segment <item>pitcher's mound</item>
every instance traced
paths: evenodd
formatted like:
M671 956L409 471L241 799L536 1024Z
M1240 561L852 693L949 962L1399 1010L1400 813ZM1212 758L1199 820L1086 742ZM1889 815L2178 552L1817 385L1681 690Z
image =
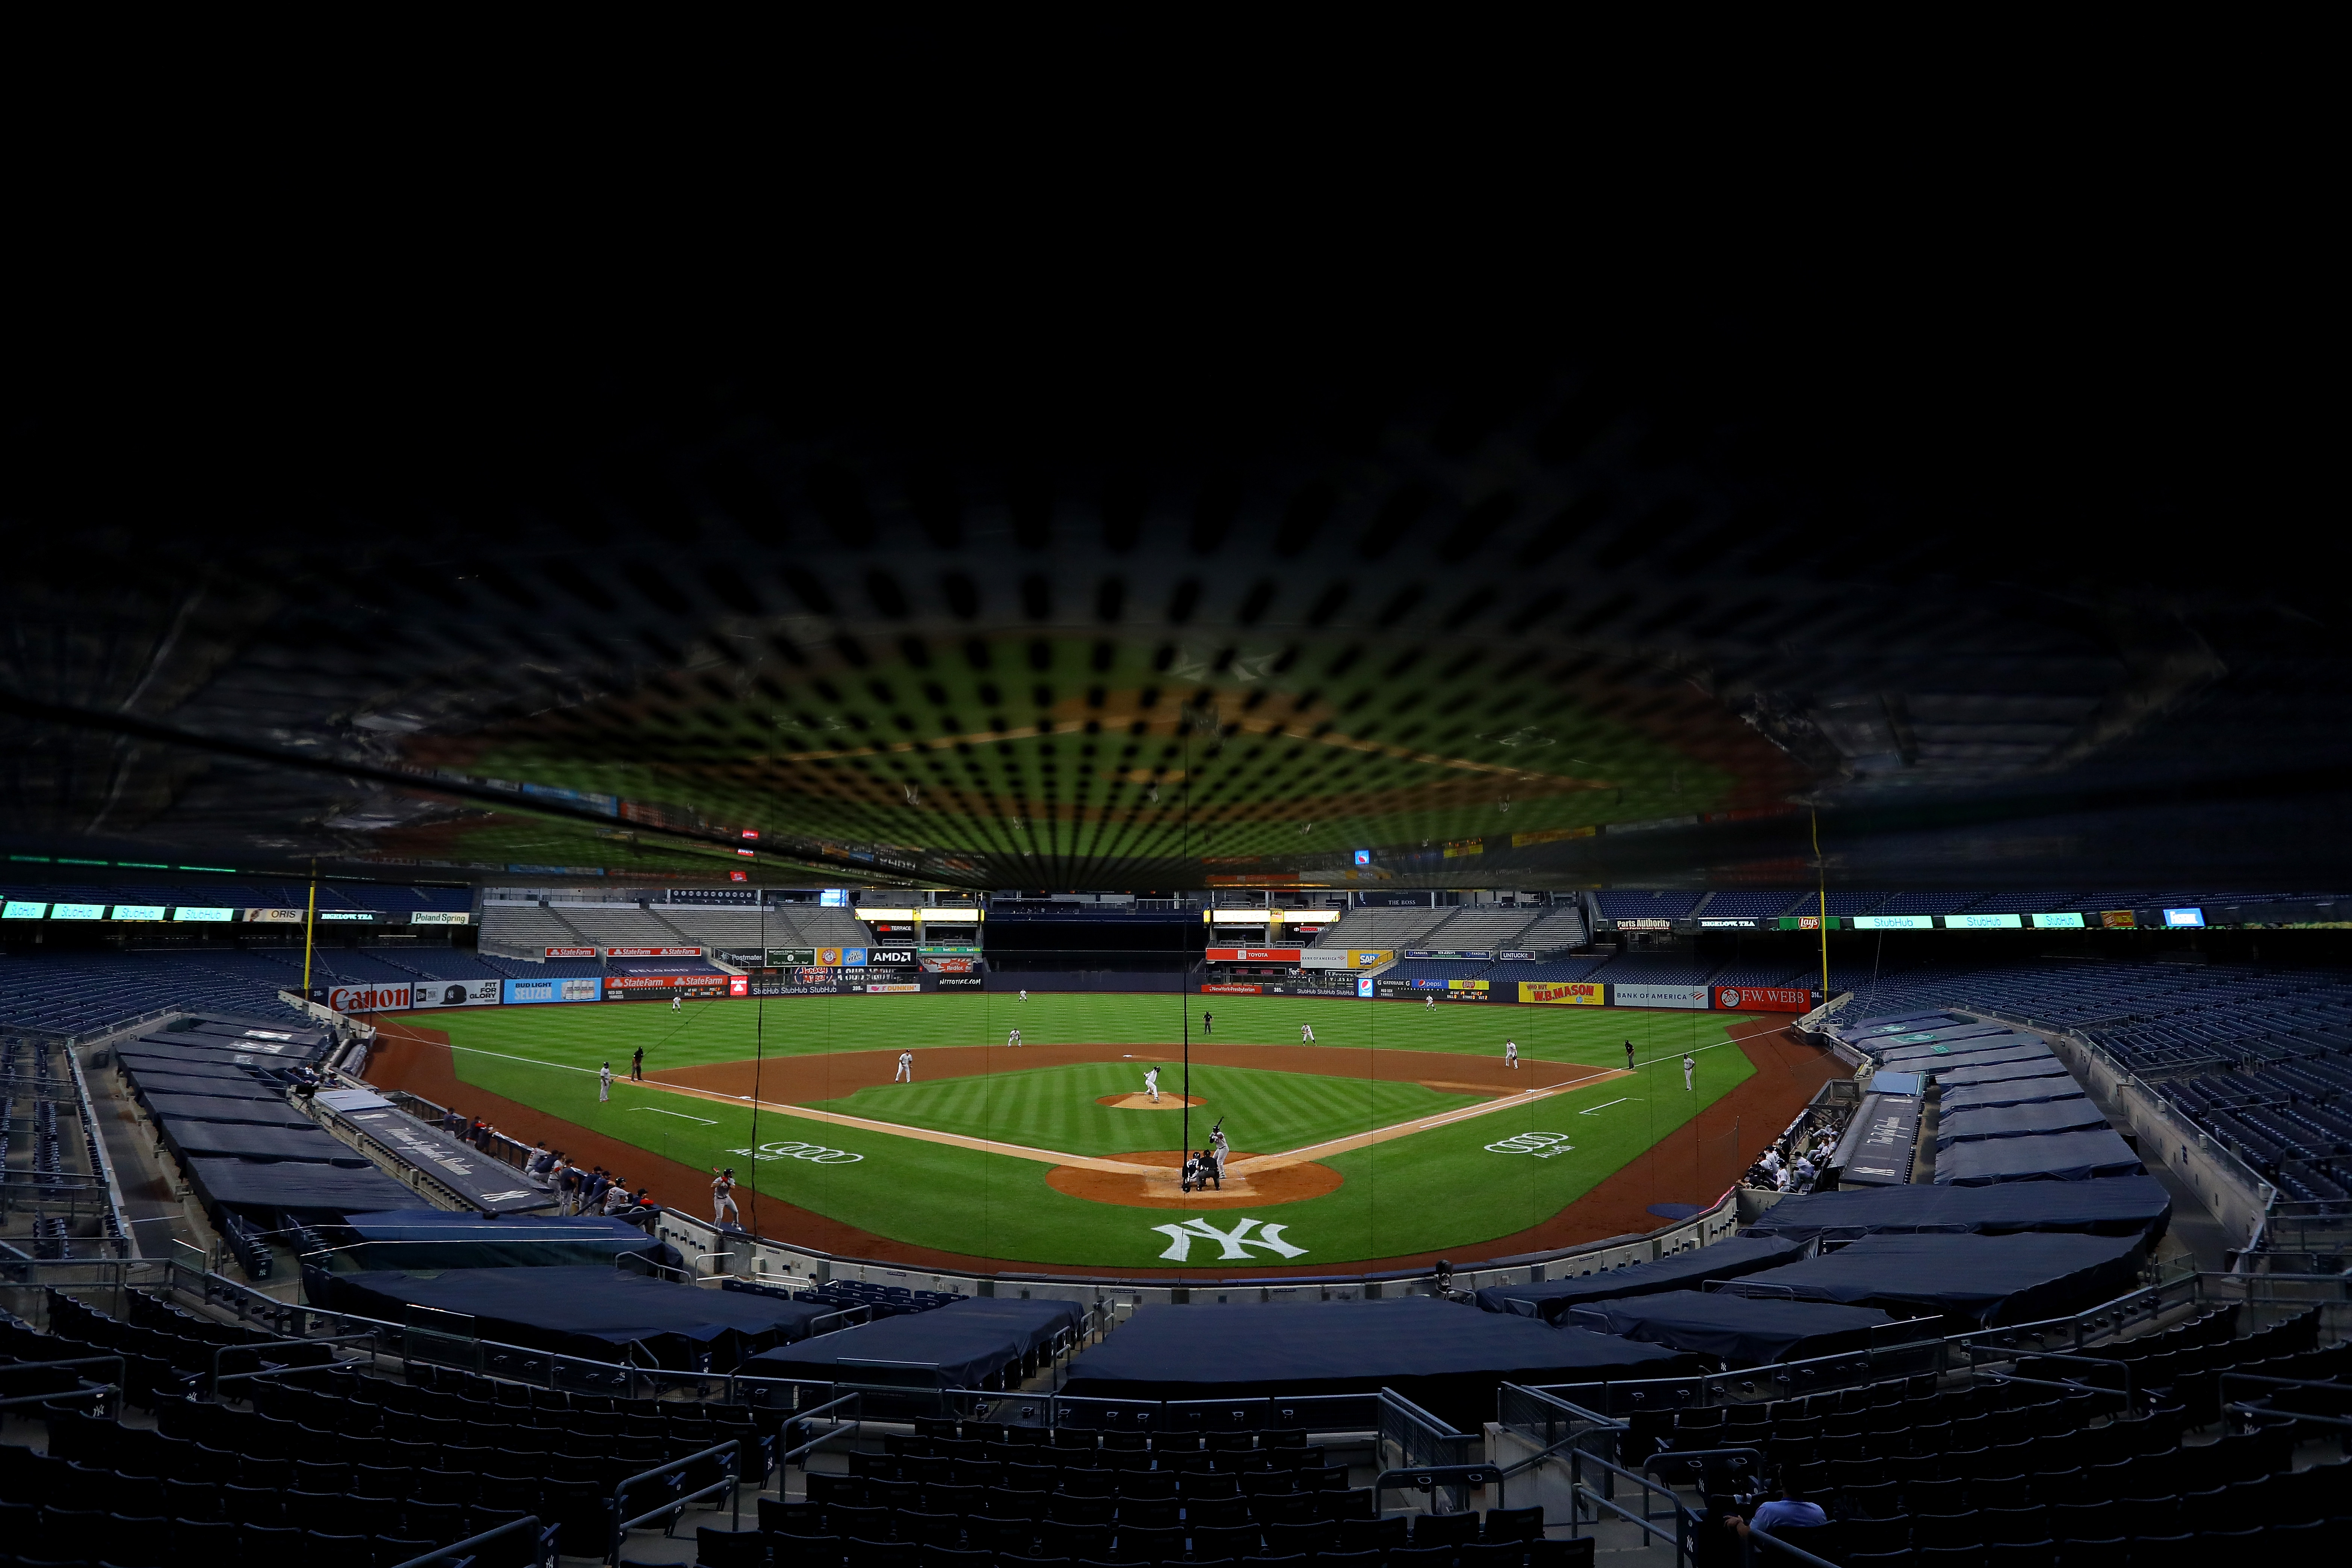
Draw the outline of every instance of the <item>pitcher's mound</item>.
M1165 1173L1130 1174L1069 1166L1055 1167L1047 1173L1048 1184L1056 1191L1092 1201L1130 1206L1205 1209L1273 1205L1322 1196L1342 1185L1341 1174L1327 1166L1305 1162L1228 1176L1221 1189L1213 1186L1188 1194L1180 1189L1181 1155L1163 1151L1118 1155L1121 1162L1166 1167ZM1253 1157L1236 1151L1229 1159L1229 1166Z
M1114 1094L1099 1097L1096 1103L1112 1108L1151 1110L1178 1110L1203 1103L1199 1098L1189 1098L1164 1091L1156 1101L1146 1093Z

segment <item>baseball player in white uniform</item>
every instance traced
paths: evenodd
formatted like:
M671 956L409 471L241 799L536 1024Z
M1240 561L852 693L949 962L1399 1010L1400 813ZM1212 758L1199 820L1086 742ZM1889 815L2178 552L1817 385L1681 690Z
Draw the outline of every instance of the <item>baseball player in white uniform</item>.
M1686 1053L1682 1063L1686 1092L1694 1089L1694 1078L1696 1064L1695 1056Z
M1518 1049L1515 1041L1507 1039L1504 1056L1507 1067L1512 1069L1517 1069L1518 1066Z
M735 1182L733 1170L714 1168L714 1179L711 1184L714 1205L714 1225L723 1226L731 1213L740 1226L740 1215L731 1194Z
M610 1089L614 1081L614 1074L608 1060L603 1066L599 1074L599 1102L610 1102Z
M1301 1024L1301 1037L1302 1043L1315 1043L1316 1039L1311 1024Z
M1143 1079L1146 1090L1154 1104L1160 1101L1159 1083L1159 1069L1155 1067L1147 1069Z
M1220 1191L1227 1160L1230 1151L1227 1140L1222 1130L1221 1121L1212 1132L1211 1142L1216 1177Z
M1424 1003L1425 1008L1433 1008L1434 1005L1434 995L1424 997Z
M910 1052L902 1051L898 1057L894 1081L904 1081L911 1083L913 1058Z
M1020 1002L1024 1003L1029 999L1028 994L1024 988L1018 992L1018 997Z
M1009 1030L1007 1041L1008 1047L1019 1047L1022 1044L1021 1031L1017 1028Z

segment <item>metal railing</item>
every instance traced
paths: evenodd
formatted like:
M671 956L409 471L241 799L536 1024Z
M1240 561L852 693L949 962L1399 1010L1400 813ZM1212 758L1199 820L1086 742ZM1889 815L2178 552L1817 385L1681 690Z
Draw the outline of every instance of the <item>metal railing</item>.
M740 1531L740 1484L743 1469L740 1440L730 1440L625 1479L616 1484L611 1501L612 1519L611 1549L605 1561L617 1563L626 1531L666 1514L674 1519L685 1507L699 1499L723 1492L730 1498L732 1529ZM692 1492L671 1497L654 1509L634 1517L626 1515L625 1500L632 1488L686 1469L698 1462L715 1458L721 1459L721 1479Z
M514 1520L445 1547L439 1547L394 1565L394 1568L441 1568L445 1564L476 1563L479 1548L520 1531L530 1534L533 1543L532 1563L550 1568L557 1562L554 1551L555 1526L541 1531L539 1518L535 1514Z

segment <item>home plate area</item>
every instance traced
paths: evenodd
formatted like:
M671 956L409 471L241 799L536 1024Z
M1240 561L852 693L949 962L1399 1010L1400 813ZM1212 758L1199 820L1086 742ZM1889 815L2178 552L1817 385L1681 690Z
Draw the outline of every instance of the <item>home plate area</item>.
M1159 1167L1126 1173L1088 1167L1060 1165L1047 1173L1047 1184L1057 1192L1096 1202L1135 1206L1202 1210L1291 1203L1325 1195L1339 1189L1343 1180L1338 1172L1317 1163L1261 1163L1246 1171L1239 1168L1262 1157L1235 1152L1227 1160L1228 1173L1222 1185L1186 1193L1181 1187L1182 1154L1171 1152L1142 1152L1121 1156L1121 1163L1138 1167Z

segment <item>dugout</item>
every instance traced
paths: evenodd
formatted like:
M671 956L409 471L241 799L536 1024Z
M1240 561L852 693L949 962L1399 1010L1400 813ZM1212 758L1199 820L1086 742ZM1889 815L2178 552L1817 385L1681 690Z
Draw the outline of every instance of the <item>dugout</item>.
M1572 1307L1585 1303L1627 1297L1702 1289L1708 1282L1736 1278L1797 1260L1805 1249L1800 1242L1775 1237L1745 1237L1688 1250L1646 1263L1538 1284L1485 1287L1476 1292L1477 1304L1486 1310L1538 1318L1555 1325L1566 1321Z
M1877 1234L1806 1260L1726 1283L1721 1294L1770 1296L1944 1316L1956 1331L2035 1321L2083 1310L2126 1293L2136 1286L2149 1241L2146 1235L2119 1237L2059 1233L2022 1233L2005 1235Z

